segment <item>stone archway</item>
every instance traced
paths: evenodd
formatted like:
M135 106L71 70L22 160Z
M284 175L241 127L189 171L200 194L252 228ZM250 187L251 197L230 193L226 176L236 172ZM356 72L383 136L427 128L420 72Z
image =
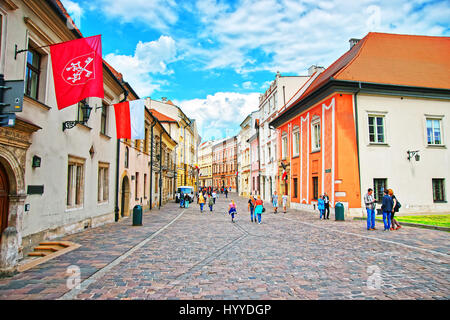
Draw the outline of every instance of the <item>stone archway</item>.
M121 217L128 216L129 216L129 212L130 194L130 184L128 176L125 175L122 180L121 189L121 208L120 213Z
M9 185L7 173L2 164L0 162L0 244L1 242L1 235L8 225L9 209Z

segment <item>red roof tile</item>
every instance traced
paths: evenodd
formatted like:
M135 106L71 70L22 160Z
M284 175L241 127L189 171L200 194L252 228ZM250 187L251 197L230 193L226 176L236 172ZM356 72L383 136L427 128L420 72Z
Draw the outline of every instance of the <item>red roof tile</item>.
M175 122L177 121L161 113L154 109L151 109L149 110L159 121L164 122Z

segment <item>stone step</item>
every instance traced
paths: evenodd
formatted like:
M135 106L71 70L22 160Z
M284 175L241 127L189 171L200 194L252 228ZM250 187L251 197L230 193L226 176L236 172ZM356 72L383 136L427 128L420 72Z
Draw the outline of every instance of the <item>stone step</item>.
M48 255L50 253L42 252L31 252L27 255L30 256L37 256L44 257Z
M34 251L48 251L55 252L61 249L62 248L57 248L50 246L39 246L34 248Z

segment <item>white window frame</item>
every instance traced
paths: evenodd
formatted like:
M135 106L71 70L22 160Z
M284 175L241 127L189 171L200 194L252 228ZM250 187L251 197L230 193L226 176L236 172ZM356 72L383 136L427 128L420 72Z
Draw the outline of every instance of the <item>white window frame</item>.
M428 147L443 147L445 146L444 135L444 128L443 124L444 116L442 115L425 115L425 145ZM429 120L439 120L441 144L432 143L430 145L428 142L428 130L427 121ZM433 141L434 139L434 133L433 135Z
M386 145L387 143L387 118L385 113L377 113L371 112L367 114L367 133L368 141L369 145ZM384 141L382 142L378 142L378 132L377 127L378 129L376 122L377 122L376 118L382 118L383 120L383 133ZM375 137L375 141L370 141L370 137L369 120L372 116L375 120L374 131Z
M316 152L321 150L321 123L320 118L316 118L318 119L312 121L311 124L311 152ZM318 135L318 142L317 139L317 133ZM318 127L317 129L315 128Z
M282 135L282 140L281 138L282 146L281 144L282 150L282 160L286 160L287 156L288 140L287 132L286 134L285 131Z
M293 133L292 132L293 150L293 157L299 156L300 144L300 133L299 126L294 126Z
M67 169L68 169L66 179L67 186L66 203L66 210L77 209L82 209L84 206L85 184L85 170L86 172L85 163L85 159L83 158L72 156L68 156ZM81 167L80 177L77 176L77 167ZM77 185L79 185L79 191L78 189L79 197L79 203L77 203ZM68 170L72 169L72 173ZM71 179L68 179L70 175ZM80 178L80 181L77 179Z
M98 165L98 195L97 199L99 204L103 203L107 203L109 200L109 163L99 162Z

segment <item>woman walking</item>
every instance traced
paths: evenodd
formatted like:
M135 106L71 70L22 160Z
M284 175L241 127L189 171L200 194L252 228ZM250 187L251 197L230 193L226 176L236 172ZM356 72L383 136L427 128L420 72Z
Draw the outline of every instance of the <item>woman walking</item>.
M387 231L391 229L390 227L391 219L391 214L394 208L392 199L389 195L389 193L388 189L384 189L384 195L382 199L382 207L383 217L384 227L384 231Z
M250 212L251 222L257 222L256 213L254 215L255 204L255 200L253 196L251 194L248 203L248 209Z
M261 224L261 216L264 210L263 203L263 202L260 195L258 195L257 200L255 202L255 214L257 215L258 219L258 224Z
M237 214L236 205L234 201L235 200L231 200L231 203L229 205L229 215L230 213L232 220L231 220L234 224L234 215Z
M186 192L184 201L185 207L186 208L188 208L189 207L190 199L189 195L188 195Z
M205 203L205 197L204 199L202 192L201 194L200 192L199 197L198 204L199 202L201 212L203 212L203 208Z
M393 201L393 207L391 215L391 222L392 222L390 230L397 230L401 228L401 226L395 218L394 219L395 212L398 212L400 207L400 203L399 202L395 196L392 189L388 189L389 193L389 197L390 195Z
M274 214L277 214L278 204L278 196L276 191L275 191L273 196L272 197L272 202L274 210Z

